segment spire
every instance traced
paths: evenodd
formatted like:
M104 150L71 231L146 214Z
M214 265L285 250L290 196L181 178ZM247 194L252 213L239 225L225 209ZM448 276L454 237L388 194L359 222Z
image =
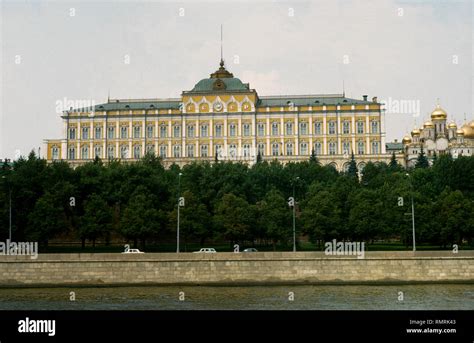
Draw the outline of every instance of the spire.
M220 66L222 67L224 66L223 55L223 26L221 23L221 44L220 55L221 53Z

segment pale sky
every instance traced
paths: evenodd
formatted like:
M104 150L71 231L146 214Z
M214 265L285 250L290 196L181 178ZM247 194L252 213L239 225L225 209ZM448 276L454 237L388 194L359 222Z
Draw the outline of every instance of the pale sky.
M229 71L263 95L341 93L344 80L346 96L361 99L363 94L390 102L391 107L387 109L385 130L388 141L401 138L412 129L415 121L419 127L434 108L438 97L442 107L448 112L448 121L455 120L459 124L473 119L473 6L471 0L363 1L340 0L314 1L186 1L182 2L162 1L7 1L0 1L0 41L1 45L0 66L0 158L14 158L16 154L27 155L31 149L38 150L45 138L63 138L62 121L56 110L58 102L90 100L98 104L106 101L109 91L112 98L156 98L179 97L183 90L190 90L197 82L217 69L220 56L220 24L224 26L224 58ZM414 106L402 112L396 109L401 100ZM421 115L415 118L412 112L419 107Z

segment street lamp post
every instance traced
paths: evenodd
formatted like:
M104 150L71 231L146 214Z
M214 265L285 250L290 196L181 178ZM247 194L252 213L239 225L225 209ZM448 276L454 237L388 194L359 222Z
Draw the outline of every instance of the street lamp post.
M181 171L178 175L178 200L177 219L177 248L176 252L179 253L180 251L180 246L179 242L180 234L180 209L181 205L180 188L180 179L182 175Z
M407 172L406 176L407 175L410 181L410 185L411 193L410 191L411 199L412 225L412 232L413 248L414 253L416 250L415 229L415 224L414 205L413 190L413 186L412 181L409 174Z
M296 231L295 227L296 219L296 208L295 189L295 185L297 180L299 180L299 176L298 178L297 176L293 182L293 252L296 252Z

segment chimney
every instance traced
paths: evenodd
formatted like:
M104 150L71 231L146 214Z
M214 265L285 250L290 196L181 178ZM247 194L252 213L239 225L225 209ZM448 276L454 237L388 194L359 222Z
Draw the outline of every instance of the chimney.
M368 95L363 95L363 100L366 101L367 101L367 99Z
M377 97L373 97L372 100L374 103L377 103Z

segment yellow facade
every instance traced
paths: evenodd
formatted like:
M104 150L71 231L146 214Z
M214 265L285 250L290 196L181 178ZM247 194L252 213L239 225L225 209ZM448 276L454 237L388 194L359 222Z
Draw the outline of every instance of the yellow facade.
M97 156L102 159L118 159L136 161L149 151L162 158L165 164L177 163L181 164L197 160L239 160L251 163L256 160L258 153L263 160L277 159L283 162L307 160L313 150L322 163L331 163L341 170L347 166L348 156L353 152L361 165L370 161L386 161L391 157L386 155L383 128L383 117L380 104L375 98L371 101L346 98L343 94L262 96L228 72L221 61L221 67L207 79L200 80L192 90L183 92L179 99L111 99L87 112L78 109L65 112L62 116L64 123L64 138L60 140L46 140L48 161L64 159L77 166Z

